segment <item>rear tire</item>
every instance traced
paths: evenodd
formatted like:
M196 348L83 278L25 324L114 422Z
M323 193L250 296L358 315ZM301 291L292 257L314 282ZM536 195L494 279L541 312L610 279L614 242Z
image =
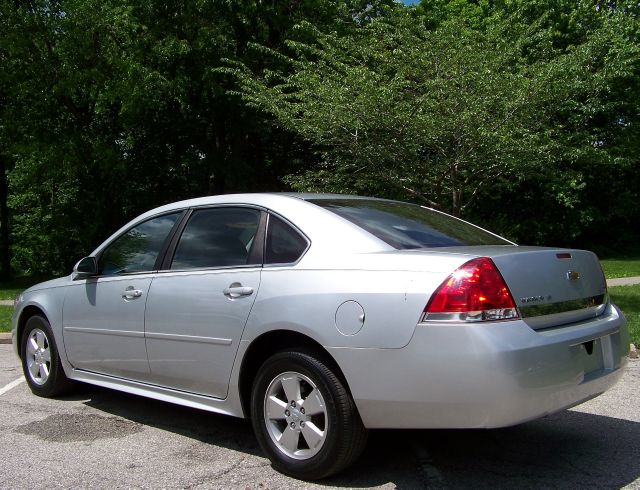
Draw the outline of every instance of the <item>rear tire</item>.
M298 351L283 351L274 355L262 365L254 382L251 401L251 411L253 427L260 445L278 471L299 479L316 480L330 476L352 464L360 455L366 444L367 431L363 425L351 396L341 380L322 358L314 353Z
M54 397L67 391L73 386L72 381L67 378L63 370L52 330L48 321L40 315L35 315L27 320L21 339L21 358L24 375L31 390L34 394L44 397Z

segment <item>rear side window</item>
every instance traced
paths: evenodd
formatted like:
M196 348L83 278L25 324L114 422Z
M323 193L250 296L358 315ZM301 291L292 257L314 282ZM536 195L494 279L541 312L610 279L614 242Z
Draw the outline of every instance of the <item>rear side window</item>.
M248 208L212 208L195 210L191 216L178 243L170 269L180 269L205 268L250 265L251 252L260 219L260 211Z
M357 225L397 249L412 249L472 245L512 245L512 243L498 236L449 215L417 205L394 201L360 199L317 199L310 202L329 210Z
M269 264L288 263L296 262L303 254L307 250L308 242L304 237L292 227L281 219L273 215L269 215L265 252L265 263Z

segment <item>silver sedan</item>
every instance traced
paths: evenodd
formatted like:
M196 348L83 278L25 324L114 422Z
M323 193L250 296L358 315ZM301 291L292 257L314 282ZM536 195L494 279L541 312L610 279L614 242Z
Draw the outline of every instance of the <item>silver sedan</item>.
M519 246L479 227L437 211L403 202L341 195L249 194L208 197L170 204L145 213L124 226L76 265L71 275L34 286L17 297L11 333L30 388L37 396L57 396L79 381L232 416L251 417L258 442L278 470L298 478L320 479L347 467L361 454L370 428L489 428L513 425L570 407L604 392L620 378L630 343L623 315L608 299L606 284L597 257L588 251Z

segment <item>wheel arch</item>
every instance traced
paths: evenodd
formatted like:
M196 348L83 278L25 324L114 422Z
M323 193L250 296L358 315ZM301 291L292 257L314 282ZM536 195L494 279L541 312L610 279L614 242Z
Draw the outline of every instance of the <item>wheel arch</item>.
M28 320L34 316L39 315L44 317L48 322L49 320L46 314L43 309L38 306L34 305L28 305L23 308L18 319L17 327L16 332L16 339L17 351L20 359L22 355L21 349L23 332L26 324Z
M349 393L351 393L347 380L337 362L329 352L319 342L304 334L290 330L274 330L262 334L251 342L244 354L239 372L238 387L242 409L245 416L249 417L251 412L251 393L255 377L259 369L266 360L277 352L288 349L296 349L312 353L316 355L331 368L340 379Z

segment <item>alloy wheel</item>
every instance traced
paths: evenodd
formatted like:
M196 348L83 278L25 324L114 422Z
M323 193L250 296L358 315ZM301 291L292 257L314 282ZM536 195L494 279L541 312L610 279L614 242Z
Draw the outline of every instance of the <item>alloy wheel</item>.
M288 457L299 460L309 459L319 452L327 438L328 424L328 418L325 400L315 383L308 377L300 373L290 371L280 374L273 379L266 390L264 401L264 418L268 433L275 446Z
M32 381L38 385L44 385L47 381L49 377L51 369L51 352L49 339L43 330L36 328L30 332L26 345L26 359L29 375Z

